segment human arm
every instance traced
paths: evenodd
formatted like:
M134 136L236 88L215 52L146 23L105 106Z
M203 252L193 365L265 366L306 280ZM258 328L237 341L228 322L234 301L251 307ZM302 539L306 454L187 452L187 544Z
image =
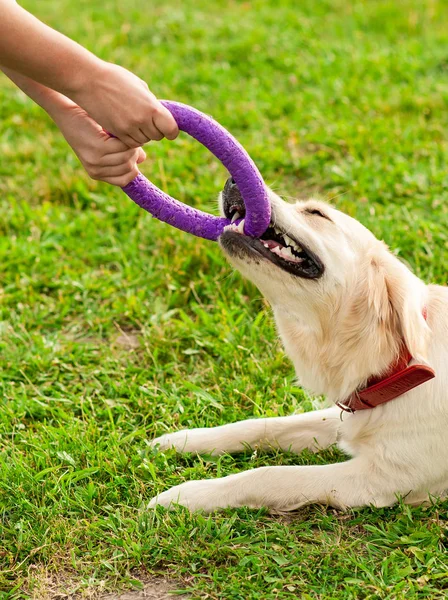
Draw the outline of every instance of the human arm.
M178 128L171 114L155 97L142 80L122 67L103 61L75 42L44 24L12 0L0 0L0 64L7 68L66 96L83 109L106 130L111 132L130 148L140 146L150 140L159 140L163 138L174 139L178 133Z
M137 165L144 161L146 156L142 148L129 148L120 140L111 138L87 113L68 98L63 95L5 67L0 67L3 72L27 95L45 110L56 124L88 173L92 178L122 187L131 181L138 173Z

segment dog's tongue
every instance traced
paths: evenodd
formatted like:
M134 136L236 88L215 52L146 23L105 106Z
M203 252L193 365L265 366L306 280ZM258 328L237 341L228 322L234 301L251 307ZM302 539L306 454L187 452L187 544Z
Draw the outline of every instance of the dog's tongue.
M280 243L273 240L263 240L263 241L271 250L277 247L283 248L281 247L283 247Z
M272 253L280 257L284 260L294 263L299 263L303 262L303 259L299 257L293 255L290 247L286 247L280 243L276 241L272 240L262 240L263 245L269 249Z

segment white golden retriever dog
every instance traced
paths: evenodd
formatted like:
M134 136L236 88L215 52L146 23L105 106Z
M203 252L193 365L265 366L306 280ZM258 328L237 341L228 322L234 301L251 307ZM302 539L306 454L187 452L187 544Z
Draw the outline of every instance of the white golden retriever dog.
M180 452L235 453L243 451L245 447L278 448L298 453L307 448L314 451L336 444L351 457L345 462L320 466L276 466L259 468L217 479L190 481L163 492L152 500L150 506L181 504L193 511L245 506L256 507L266 506L275 511L289 511L310 503L321 503L340 508L369 505L390 506L400 497L412 505L448 494L448 397L447 374L448 342L448 288L424 284L359 222L327 205L313 200L288 204L270 191L272 210L271 226L261 239L247 238L235 224L220 237L220 245L232 264L245 276L255 283L270 303L283 344L295 367L299 382L314 394L326 395L333 407L288 417L247 420L217 427L185 430L160 436L152 443L163 449L174 447ZM221 196L222 210L227 217L244 216L244 205L236 185L229 179ZM350 406L361 410L346 412ZM407 368L404 376L395 373Z

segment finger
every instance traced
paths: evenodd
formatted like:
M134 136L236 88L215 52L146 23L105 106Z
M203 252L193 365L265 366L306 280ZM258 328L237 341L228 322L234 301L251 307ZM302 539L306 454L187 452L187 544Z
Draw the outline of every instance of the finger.
M101 178L108 177L119 177L131 172L135 172L137 175L137 163L135 159L125 162L119 165L104 168L100 168L96 169L96 175Z
M104 167L111 167L115 166L120 165L130 160L136 161L139 154L140 148L136 149L127 149L118 153L106 154L102 156L99 162L99 166Z
M135 149L141 146L146 141L140 142L135 135L135 131L133 131L132 136L125 132L121 133L114 133L117 139L123 143L126 147L126 149ZM140 136L141 138L141 133Z
M147 138L148 141L159 141L163 139L164 137L163 133L158 130L155 126L151 120L150 122L146 124L142 127L142 131Z
M113 185L120 187L124 187L132 181L138 174L138 170L131 172L124 175L116 177L108 177L100 180Z
M173 116L169 110L161 104L160 106L153 116L153 124L167 139L172 140L176 138L179 133L179 129L177 124Z
M144 129L140 128L132 132L132 138L139 141L139 146L141 146L150 141L150 139L143 130Z
M90 177L95 180L104 181L108 183L112 180L116 181L118 180L123 181L127 178L128 182L134 179L139 173L136 162L132 164L127 164L119 166L105 168L93 167L86 169Z
M141 148L139 148L136 164L140 164L146 160L147 156L145 151Z
M103 133L108 136L104 141L106 145L105 148L108 154L112 155L129 151L135 151L134 149L130 149L129 146L119 139L115 137L111 137L105 132Z
M134 149L143 145L130 136L125 133L116 135L103 128L101 129L100 136L108 142L108 147L109 153L116 153L125 151L130 149Z

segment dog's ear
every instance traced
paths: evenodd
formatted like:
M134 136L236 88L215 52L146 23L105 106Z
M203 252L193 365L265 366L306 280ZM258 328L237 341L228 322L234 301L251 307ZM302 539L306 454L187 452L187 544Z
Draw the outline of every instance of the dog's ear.
M409 351L413 357L421 362L426 362L430 331L424 315L424 311L423 284L407 268L394 257L390 257L392 266L387 269L386 282L391 305L397 317L399 328Z
M371 302L379 319L403 338L409 351L413 357L421 362L426 362L430 330L427 325L424 314L424 287L420 280L412 274L410 270L395 257L391 255L385 246L379 255L370 257L370 276L369 287L371 294Z

